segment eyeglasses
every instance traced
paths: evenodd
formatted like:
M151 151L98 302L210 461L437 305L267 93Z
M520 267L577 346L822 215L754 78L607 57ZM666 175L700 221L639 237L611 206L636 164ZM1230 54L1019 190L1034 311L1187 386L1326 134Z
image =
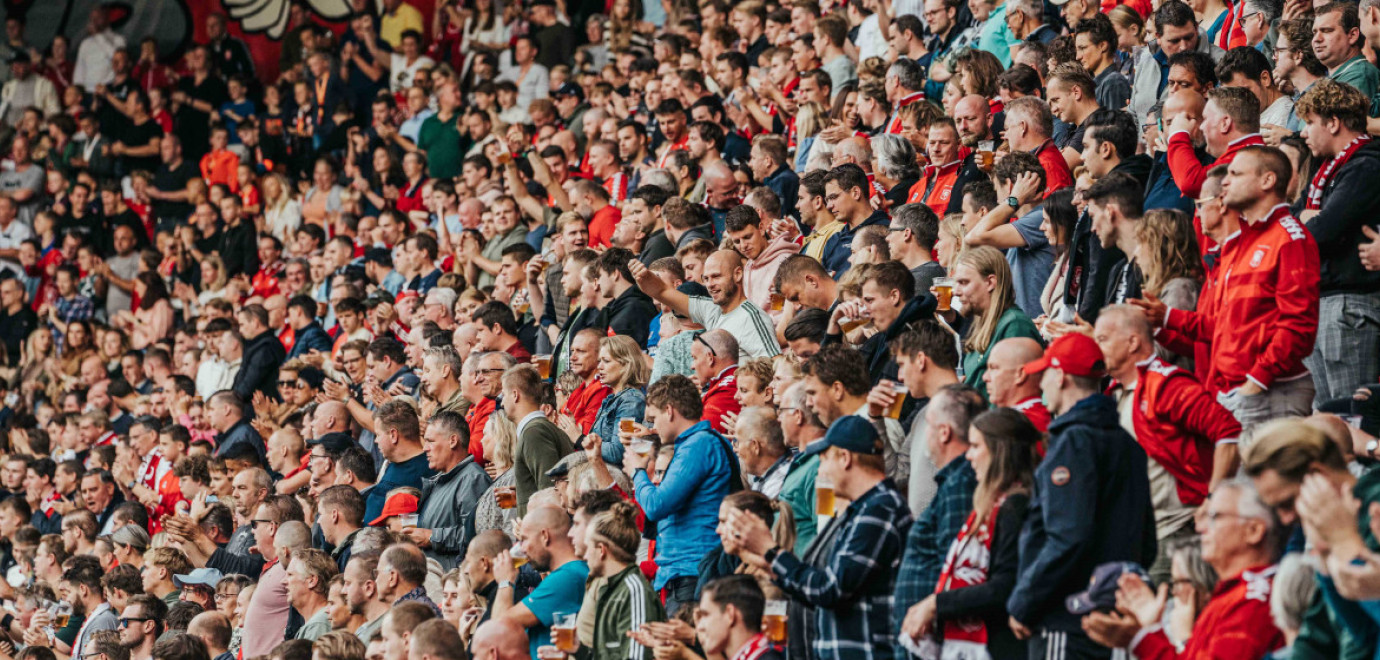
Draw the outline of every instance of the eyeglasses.
M267 520L255 519L251 521L251 527L256 530L260 524L269 524L274 525L278 524L277 522L272 520Z
M707 341L703 339L703 333L694 335L694 341L695 341L701 344L710 352L711 356L717 359L718 357L717 353L711 345Z
M1211 202L1219 199L1219 196L1212 196L1208 197L1203 197L1198 199L1194 201L1195 208L1200 210L1206 205Z
M123 617L118 620L120 627L125 628L129 626L131 622L145 622L154 620L156 619L145 617ZM88 657L84 655L81 657Z
M221 602L232 598L236 598L239 594L239 592L230 593L217 593L213 596L216 602Z
M331 455L321 454L317 454L313 453L309 455L311 460L319 460L331 461L332 459Z
M907 227L900 227L888 226L888 233L902 232L907 231Z

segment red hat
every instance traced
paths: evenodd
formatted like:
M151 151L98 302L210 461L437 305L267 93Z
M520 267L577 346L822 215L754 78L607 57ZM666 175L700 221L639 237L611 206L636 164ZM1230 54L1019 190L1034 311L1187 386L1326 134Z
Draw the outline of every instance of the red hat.
M1029 375L1035 375L1049 368L1056 368L1069 375L1084 377L1100 377L1105 375L1106 369L1103 353L1095 341L1089 336L1071 331L1052 342L1041 358L1024 365L1023 372Z
M396 493L388 497L382 510L381 515L369 523L370 526L377 526L382 524L390 517L400 515L417 513L418 509L418 497L409 493Z

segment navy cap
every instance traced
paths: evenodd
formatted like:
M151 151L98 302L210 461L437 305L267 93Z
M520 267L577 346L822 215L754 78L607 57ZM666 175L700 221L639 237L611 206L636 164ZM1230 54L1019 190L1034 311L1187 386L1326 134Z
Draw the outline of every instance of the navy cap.
M577 84L569 81L564 83L557 89L551 93L551 97L573 96L582 101L584 100L584 94L582 88Z
M1148 574L1139 564L1132 562L1109 562L1097 566L1094 571L1087 590L1068 596L1066 600L1066 607L1069 612L1076 615L1083 615L1098 610L1110 610L1115 608L1119 579L1124 574L1137 574L1148 586L1153 584Z
M882 455L884 451L882 442L875 428L869 420L856 415L846 415L835 421L826 432L824 438L807 446L804 455L808 456L821 453L830 446L838 447L851 452L868 455Z
M306 441L307 445L319 445L326 449L331 455L337 455L356 445L352 436L346 433L340 432L328 433L318 438L313 438Z

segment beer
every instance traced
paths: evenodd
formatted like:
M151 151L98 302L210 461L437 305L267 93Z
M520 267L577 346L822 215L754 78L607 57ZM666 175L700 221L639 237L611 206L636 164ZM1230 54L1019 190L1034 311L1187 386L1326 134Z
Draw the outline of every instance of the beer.
M524 301L524 302L517 303L514 307L514 310L519 317L525 316L530 308L530 303Z
M566 653L574 653L578 648L578 644L576 638L576 630L572 622L571 627L559 626L552 627L552 639L555 646L562 651Z
M864 318L858 319L845 319L840 322L841 329L845 333L851 332L869 323L870 319Z
M520 544L515 544L510 551L510 556L512 560L514 570L517 571L524 565L528 563L529 559Z
M540 377L545 380L550 378L552 355L548 354L534 355L532 359L533 364L537 367Z
M994 166L995 154L995 141L991 140L984 140L978 142L978 149L976 155L976 164L983 172L990 172Z
M938 303L937 311L950 311L952 302L953 288L955 283L953 279L948 277L943 277L933 279L933 286Z
M887 413L887 418L900 420L902 407L908 394L908 389L904 383L898 381L892 383L893 391L895 398Z
M513 155L505 148L499 152L497 159L499 166L505 166L513 162Z
M625 417L620 419L620 425L619 430L623 433L631 434L635 432L635 419L630 417Z
M770 311L778 312L783 310L785 299L780 293L770 293Z
M762 631L771 643L780 644L787 642L787 600L768 600L765 604L763 616Z
M55 615L54 624L53 624L56 629L61 629L68 626L70 619L70 613L66 614L59 614Z
M503 487L496 487L495 492L498 506L502 509L511 509L516 507L516 490L515 486L505 486Z
M648 440L635 440L629 444L629 450L640 456L646 456L651 453L654 444Z
M401 525L404 529L417 527L419 518L418 514L412 513L414 514L401 514L400 519Z
M832 484L821 482L816 482L816 515L826 517L833 517L835 514L835 493Z
M539 255L533 258L534 263L536 263L538 267L538 277L548 268L552 265L551 260L555 258L555 256L551 254L542 254L544 255Z

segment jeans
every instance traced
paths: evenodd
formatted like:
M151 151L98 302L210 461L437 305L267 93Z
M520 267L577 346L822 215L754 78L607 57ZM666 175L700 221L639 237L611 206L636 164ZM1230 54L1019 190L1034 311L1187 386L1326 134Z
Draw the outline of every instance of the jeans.
M668 619L674 617L677 611L683 606L689 606L693 608L696 604L695 596L698 580L696 576L684 576L670 579L664 587L665 599L665 607Z

